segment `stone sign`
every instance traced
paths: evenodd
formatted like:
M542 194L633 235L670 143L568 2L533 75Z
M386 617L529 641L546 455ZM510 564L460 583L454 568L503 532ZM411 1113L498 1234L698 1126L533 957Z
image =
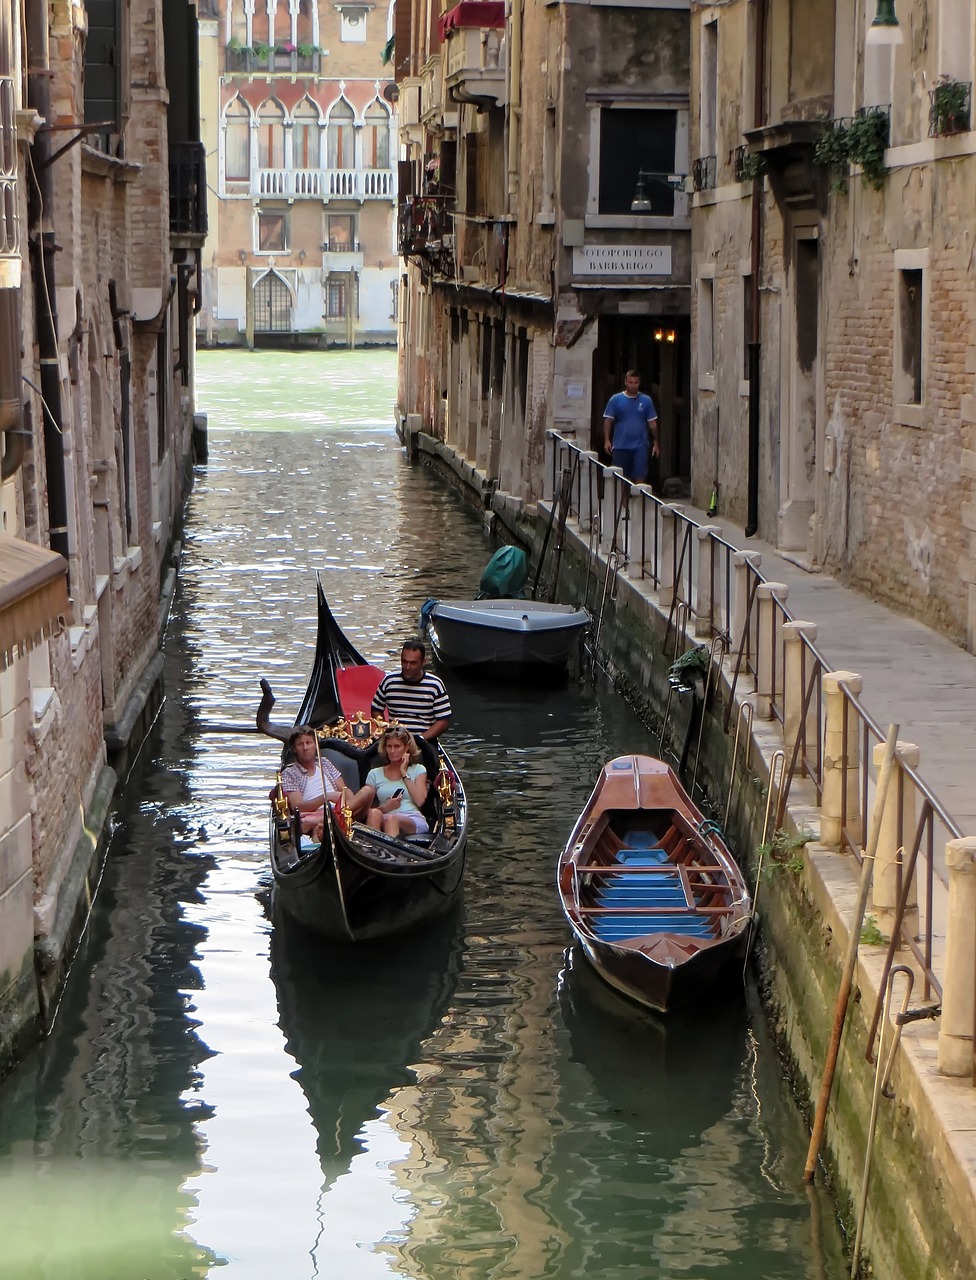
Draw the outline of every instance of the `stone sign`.
M573 248L573 274L577 276L664 275L671 275L671 245L591 245Z

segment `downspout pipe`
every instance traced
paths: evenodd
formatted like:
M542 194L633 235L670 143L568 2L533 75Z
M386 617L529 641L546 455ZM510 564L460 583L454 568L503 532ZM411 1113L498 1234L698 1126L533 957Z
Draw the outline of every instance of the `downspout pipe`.
M507 35L508 49L508 153L507 158L508 180L508 213L516 213L519 179L519 145L521 106L521 78L522 0L510 0L510 21Z
M53 227L53 178L51 169L50 98L48 11L47 4L30 4L25 7L28 59L28 103L45 122L35 135L32 145L33 160L28 195L28 228L40 370L50 547L68 559L67 497L62 427L63 421L54 258L57 248Z
M746 537L756 536L759 526L761 317L760 312L760 273L762 261L762 219L763 181L760 173L753 180L751 219L751 262L750 266L751 322L748 340L748 444L747 521L744 531ZM766 0L758 0L755 37L755 53L754 129L762 126L764 115L765 84Z
M22 268L20 246L16 245L0 261L0 430L5 436L0 468L0 479L4 482L11 478L22 464L25 452L21 356L23 342L21 296ZM0 0L0 74L3 78L0 92L10 95L9 106L13 105L14 88L12 78L13 28L10 0ZM5 112L0 125L4 135L0 140L6 160L3 178L13 181L16 175L16 144L14 114L12 109ZM9 172L6 165L14 166Z

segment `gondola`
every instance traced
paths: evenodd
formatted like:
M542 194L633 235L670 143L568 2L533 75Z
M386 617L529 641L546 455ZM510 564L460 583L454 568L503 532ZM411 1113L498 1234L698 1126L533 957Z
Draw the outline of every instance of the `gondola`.
M318 846L302 835L297 815L291 815L279 782L271 793L270 850L275 897L285 917L333 940L366 941L405 933L450 910L460 893L464 868L468 815L464 790L454 766L440 744L420 743L431 784L425 810L430 826L430 835L393 837L353 821L348 809L337 813L326 805L323 839ZM296 724L311 724L317 731L320 751L339 769L349 790L357 791L376 762L375 741L388 725L370 716L370 701L384 672L368 663L343 634L329 607L321 582L317 580L318 630L313 669ZM275 699L266 681L262 681L264 696L256 718L260 730L284 739L289 731L272 727L269 716Z
M666 762L635 754L615 759L605 765L559 860L557 881L564 912L584 953L605 982L646 1007L663 1013L693 1001L726 975L741 970L750 932L751 902L744 878L714 823L705 821Z

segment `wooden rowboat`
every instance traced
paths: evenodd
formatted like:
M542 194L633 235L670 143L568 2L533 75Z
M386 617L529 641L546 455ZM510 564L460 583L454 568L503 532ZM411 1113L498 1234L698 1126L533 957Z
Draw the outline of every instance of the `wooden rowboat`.
M349 811L336 813L327 805L322 843L315 845L302 835L297 817L290 814L280 786L271 794L270 849L276 903L287 917L324 936L336 940L364 941L404 933L450 911L461 891L467 836L467 804L461 780L442 746L418 741L431 783L424 810L430 824L430 834L392 837L353 820ZM320 752L338 768L351 792L357 791L376 762L375 742L389 724L370 717L371 700L384 672L368 663L342 634L318 581L318 634L312 674L295 724L311 724L317 731ZM259 729L285 740L290 730L272 727L268 718L275 699L266 682L262 682L265 693L257 718Z
M637 754L618 758L606 764L558 862L558 886L565 914L585 955L607 983L644 1005L663 1013L693 1000L744 959L751 916L751 902L744 878L714 823L704 820L667 763Z

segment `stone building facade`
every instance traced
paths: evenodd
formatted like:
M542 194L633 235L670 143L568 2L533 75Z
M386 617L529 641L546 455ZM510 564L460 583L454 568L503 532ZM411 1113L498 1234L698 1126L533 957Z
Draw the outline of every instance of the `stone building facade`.
M693 151L699 163L713 166L714 182L693 197L693 492L701 506L717 484L719 510L796 557L911 615L976 651L976 598L973 437L976 414L976 263L972 250L976 164L971 95L976 66L973 6L946 0L897 0L898 29L873 27L874 5L856 10L831 0L773 0L761 8L736 0L693 10ZM756 371L750 384L750 347Z
M159 706L161 599L174 570L174 542L192 472L194 423L193 315L200 297L199 254L206 228L206 177L198 127L196 4L191 0L117 5L114 0L0 0L0 128L3 134L3 241L0 247L0 395L4 446L0 511L0 1071L51 1013L87 911L100 866L103 829L117 778Z
M545 430L554 426L599 449L604 406L633 365L658 404L663 455L654 482L687 483L690 472L689 365L690 307L689 127L690 27L688 3L503 5L493 0L468 0L445 11L428 0L397 8L395 59L404 159L401 163L399 238L404 270L398 410L404 426L422 426L443 439L486 477L487 485L521 503L540 494Z
M396 165L396 95L388 64L393 4L327 3L322 0L220 0L200 30L204 136L214 161L214 212L204 256L204 304L198 319L198 335L204 344L347 346L394 343L399 278L395 239Z

